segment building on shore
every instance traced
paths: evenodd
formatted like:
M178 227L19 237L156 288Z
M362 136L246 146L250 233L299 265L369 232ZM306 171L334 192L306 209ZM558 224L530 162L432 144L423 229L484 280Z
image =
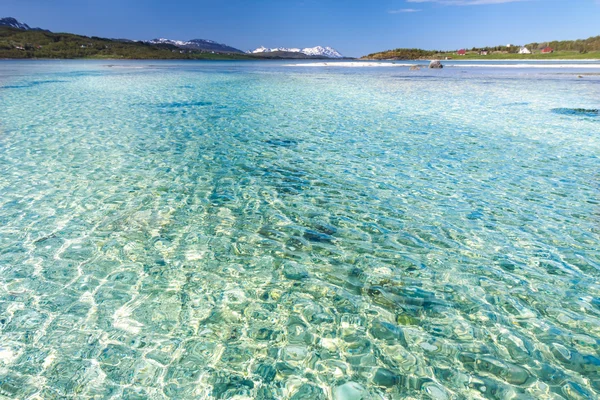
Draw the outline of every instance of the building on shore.
M465 56L466 54L466 50L464 49L460 49L462 50L458 50L457 54L460 56Z
M554 50L553 49L549 47L545 47L542 51L541 50L542 54L549 54L554 52Z
M519 54L531 54L531 52L527 47L523 46L519 51Z

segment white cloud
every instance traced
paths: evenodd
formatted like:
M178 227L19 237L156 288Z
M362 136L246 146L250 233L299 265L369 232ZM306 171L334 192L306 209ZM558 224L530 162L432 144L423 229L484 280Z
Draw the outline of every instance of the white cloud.
M531 1L529 0L405 0L409 3L436 3L444 5L468 6L473 5L482 5L497 4L512 3L516 2Z
M423 11L419 9L407 8L403 8L405 9L391 10L387 12L390 14L409 13L413 13Z

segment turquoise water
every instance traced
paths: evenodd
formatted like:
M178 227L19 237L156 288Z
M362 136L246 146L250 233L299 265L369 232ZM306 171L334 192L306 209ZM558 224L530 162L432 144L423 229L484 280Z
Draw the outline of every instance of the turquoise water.
M406 68L337 68L291 67L279 62L249 63L73 62L2 62L0 73L0 398L249 399L591 399L600 397L600 118L600 75L577 76L578 70L448 68L442 71L410 71Z

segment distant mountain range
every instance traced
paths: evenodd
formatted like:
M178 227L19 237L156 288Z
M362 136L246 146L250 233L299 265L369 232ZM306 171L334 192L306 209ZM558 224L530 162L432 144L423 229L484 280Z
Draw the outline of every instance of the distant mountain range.
M246 52L248 54L254 54L264 56L268 58L345 58L337 51L330 47L316 46L318 47L300 49L298 48L270 48L260 47L254 50ZM186 41L174 40L162 38L150 40L145 42L152 44L166 44L175 46L182 49L219 52L220 53L244 53L243 51L227 45L215 42L211 40L197 39Z
M227 45L215 42L211 40L197 39L186 41L174 40L161 38L159 39L154 39L146 42L152 44L167 44L175 46L184 49L196 50L223 53L244 53L243 51Z
M247 52L253 54L276 53L298 53L313 57L338 58L344 58L344 56L334 49L330 47L317 46L312 48L306 48L302 49L298 48L270 48L260 47L254 50Z
M318 47L301 49L267 49L262 47L250 52L246 52L228 45L205 39L194 39L186 41L161 38L144 41L135 41L127 39L108 39L68 34L61 34L49 42L47 37L40 37L35 40L30 36L19 38L17 33L10 41L7 37L0 37L0 56L8 58L32 58L37 57L64 58L103 57L118 56L122 58L207 58L211 54L249 58L284 59L344 58L341 54L331 47ZM11 17L0 19L0 27L29 32L33 31L52 34L52 32L38 28L33 28ZM78 42L78 51L74 46L67 49L56 44L66 42ZM54 47L61 47L60 51ZM114 52L118 48L118 55ZM173 53L169 55L166 51Z
M233 53L230 47L221 45L217 46L214 42L199 40L188 43L182 43L182 47L166 42L157 41L153 43L142 41L134 41L127 39L110 39L92 36L92 37L66 33L55 33L45 30L33 28L12 18L1 18L0 23L0 59L32 59L37 58L58 59L126 59L203 60L249 60L261 58L256 56L244 53L239 50Z

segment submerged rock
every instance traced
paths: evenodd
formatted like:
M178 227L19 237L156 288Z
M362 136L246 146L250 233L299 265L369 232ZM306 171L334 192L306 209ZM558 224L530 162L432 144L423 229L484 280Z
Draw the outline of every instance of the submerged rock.
M408 346L402 329L390 323L383 321L375 321L369 331L374 338L392 343L397 342L406 347Z
M414 65L410 67L410 71L417 71L421 69L421 66L417 65Z
M288 263L283 268L283 274L287 279L299 281L306 279L309 277L307 270L302 266L296 263Z
M565 115L577 116L596 117L600 116L600 109L594 109L574 108L556 108L551 111L556 114Z
M335 388L334 393L334 400L362 400L366 398L366 390L359 384L355 382L348 382Z
M325 400L326 397L322 389L317 386L311 384L305 383L299 389L291 398L291 400L313 399L316 400Z
M438 60L434 60L430 62L429 68L432 69L442 69L443 67L442 63Z
M312 242L327 243L332 243L334 239L333 237L327 234L321 232L310 230L306 230L303 236L303 237L308 240Z
M273 146L286 147L292 147L298 145L298 141L293 139L277 138L273 139L269 139L264 142L266 143Z
M255 368L255 373L261 377L265 383L270 383L275 379L277 371L276 370L274 366L267 364L260 364Z
M373 383L378 386L385 387L392 387L396 385L400 382L400 376L396 375L391 371L383 368L379 368L375 374L373 378Z
M181 108L196 107L200 107L209 106L213 104L212 102L204 101L183 101L179 102L161 103L157 104L157 107L162 108Z

